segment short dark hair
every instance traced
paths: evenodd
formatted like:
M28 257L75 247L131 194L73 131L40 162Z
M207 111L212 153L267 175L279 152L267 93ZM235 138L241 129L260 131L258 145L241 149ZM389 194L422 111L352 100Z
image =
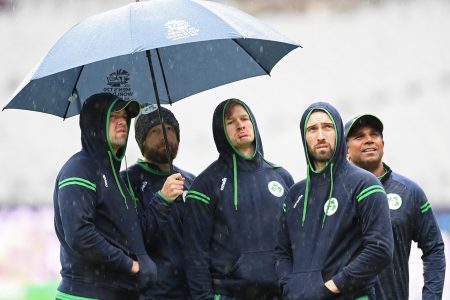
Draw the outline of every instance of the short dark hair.
M224 118L226 119L230 117L231 115L231 111L232 107L236 106L237 105L241 105L245 109L246 107L242 101L236 98L232 98L228 100L226 106L225 105Z

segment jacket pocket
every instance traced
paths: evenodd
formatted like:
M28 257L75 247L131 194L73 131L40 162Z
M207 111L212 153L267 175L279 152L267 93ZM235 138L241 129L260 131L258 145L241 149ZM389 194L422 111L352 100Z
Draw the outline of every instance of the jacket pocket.
M281 297L281 291L278 285L275 271L273 251L259 251L243 253L232 267L229 272L213 280L214 288L218 294L232 295L241 299L273 299Z
M256 252L251 252L243 253L231 269L224 277L234 279L240 279L249 283L272 284L277 282L275 271L275 262L274 258L273 251L260 251Z
M293 299L312 300L316 300L320 299L322 300L335 298L340 295L332 292L325 286L322 276L321 271L317 270L318 271L300 272L291 274L288 280L284 286L282 291L283 299Z
M144 290L155 284L157 279L157 268L155 263L150 258L148 255L140 255L136 258L138 258L139 268L139 272L137 273L138 279L138 285L140 290Z

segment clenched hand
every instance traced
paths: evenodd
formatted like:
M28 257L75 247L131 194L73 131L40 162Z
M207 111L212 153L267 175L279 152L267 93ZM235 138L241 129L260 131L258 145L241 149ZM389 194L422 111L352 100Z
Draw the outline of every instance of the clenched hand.
M182 195L182 194L184 190L184 184L185 178L179 173L175 173L168 177L165 182L161 190L161 193L167 198L172 201L174 201L178 196Z

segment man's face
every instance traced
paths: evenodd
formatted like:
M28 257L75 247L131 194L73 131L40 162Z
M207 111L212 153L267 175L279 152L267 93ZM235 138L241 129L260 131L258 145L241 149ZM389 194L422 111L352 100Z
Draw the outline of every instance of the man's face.
M249 116L247 112L243 106L239 104L234 104L230 109L230 115L225 118L226 131L232 145L240 151L244 153L249 149L254 148L253 143L255 138L254 133L253 125Z
M144 145L144 157L148 160L157 163L161 164L165 164L169 163L167 156L162 126L161 123L157 125L152 127L147 133ZM177 155L179 143L178 142L175 130L170 124L164 123L165 126L171 160L175 159L176 155Z
M315 163L321 164L325 163L330 160L335 150L336 145L336 134L335 127L333 123L328 114L322 111L316 111L311 114L309 119L306 125L306 140L309 153Z
M116 151L121 148L125 146L127 141L128 132L127 115L125 109L118 112L110 112L109 133L109 137L112 148Z
M352 133L348 138L347 144L348 152L348 159L356 165L365 169L371 169L370 166L376 166L380 164L384 153L384 142L381 133L376 129L370 126L365 125L354 129Z

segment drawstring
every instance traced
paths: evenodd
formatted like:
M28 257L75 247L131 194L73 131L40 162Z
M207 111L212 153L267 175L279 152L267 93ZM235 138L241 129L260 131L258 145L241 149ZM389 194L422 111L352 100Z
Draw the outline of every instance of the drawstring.
M331 199L333 191L334 184L333 181L333 168L334 164L332 163L331 162L330 171L330 177L331 181L330 186L330 190L328 198L327 206L325 211L324 214L322 222L322 229L324 225L326 220L327 216L331 201Z
M137 208L138 198L135 196L134 191L131 185L130 178L129 180L128 167L126 157L127 156L124 156L125 166L125 171L127 179L128 186L127 187L128 191L131 196L134 203L134 207Z
M122 196L127 209L128 209L127 201L126 200L126 196L125 196L121 187L120 182L118 179L115 169L112 159L112 155L110 151L108 151L108 153L112 170L113 170L113 174L117 185Z
M237 155L233 154L233 170L234 188L234 202L235 210L237 210L238 202L238 189L237 172L237 167L236 156Z
M310 183L309 168L308 166L307 171L306 187L304 203L303 207L302 222L302 226L303 226L306 219L307 210L309 194Z
M304 203L303 207L302 220L302 227L304 224L306 219L308 202L309 198L310 184L310 171L308 166L307 173L306 186ZM334 187L333 172L334 163L331 163L330 168L330 181L331 179L330 186L330 190L328 198L327 206L324 212L324 215L322 221L322 229L324 225L327 217L327 216L330 205Z

